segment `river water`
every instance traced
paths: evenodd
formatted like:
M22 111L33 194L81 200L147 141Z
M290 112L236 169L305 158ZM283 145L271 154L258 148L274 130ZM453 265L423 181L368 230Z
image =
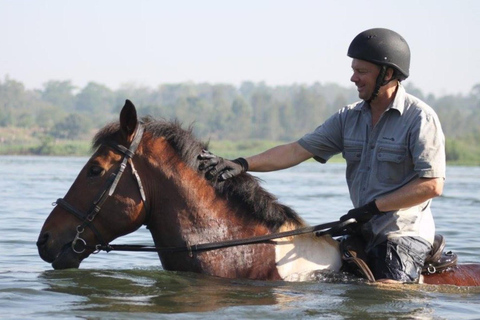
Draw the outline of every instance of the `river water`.
M114 252L93 255L83 262L79 270L55 271L38 256L35 243L44 221L52 209L51 203L65 194L85 162L87 158L0 156L0 319L196 319L203 318L232 319L480 319L480 289L421 285L379 286L331 275L320 276L316 281L292 283L221 279L195 274L164 271L155 253ZM351 208L344 176L344 164L326 164L307 163L281 172L257 174L263 181L263 186L277 196L284 203L294 208L309 224L318 224L335 220ZM450 167L446 169L448 175L443 196L434 200L433 209L438 231L446 237L447 249L458 253L460 263L480 262L480 227L478 221L480 201L480 167ZM151 238L146 228L114 241L129 244L152 244Z

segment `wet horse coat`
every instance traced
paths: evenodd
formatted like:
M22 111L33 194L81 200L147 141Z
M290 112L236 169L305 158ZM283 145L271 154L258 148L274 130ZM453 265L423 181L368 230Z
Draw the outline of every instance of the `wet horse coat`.
M94 142L95 152L81 171L59 206L55 207L45 222L37 243L40 256L56 269L77 268L83 260L95 250L95 245L107 243L123 235L133 232L144 224L150 230L156 247L181 247L204 243L246 238L296 229L306 225L292 209L277 202L276 198L262 188L253 176L245 174L223 182L208 182L198 170L197 156L206 145L196 140L191 130L183 130L178 123L161 121L144 118L141 125L137 118L135 107L128 99L120 115L120 122L107 125L96 135ZM328 236L318 237L311 234L279 239L265 243L239 246L200 252L159 252L159 257L165 270L198 272L220 277L271 280L297 280L308 279L308 275L314 271L323 270L339 271L341 260L337 242ZM448 276L430 277L438 283L450 283L445 280L463 285L479 285L477 278L480 269L476 265L468 267L468 280L461 283L456 278L463 279L463 266ZM132 144L140 125L144 128L138 147L132 152L119 152ZM118 176L121 169L123 173L111 195L104 197L106 189L111 189L109 180ZM99 198L106 199L98 212L81 221L82 213L95 212ZM86 246L84 251L75 249L78 237ZM143 200L139 185L146 195ZM72 215L72 210L81 213Z

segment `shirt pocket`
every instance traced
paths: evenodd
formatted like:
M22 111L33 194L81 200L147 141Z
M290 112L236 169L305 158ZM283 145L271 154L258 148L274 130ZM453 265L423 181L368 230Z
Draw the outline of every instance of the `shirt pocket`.
M400 146L395 147L380 147L376 157L378 162L377 177L378 181L382 183L389 184L394 184L402 182L405 176L405 167L406 151L406 147Z
M346 161L347 165L346 172L346 177L347 181L352 181L354 178L359 168L360 163L362 155L363 148L362 145L352 145L348 146L346 144L342 153L343 157Z

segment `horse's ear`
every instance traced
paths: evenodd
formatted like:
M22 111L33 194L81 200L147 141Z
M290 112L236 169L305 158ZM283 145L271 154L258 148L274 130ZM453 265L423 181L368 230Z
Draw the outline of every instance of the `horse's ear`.
M137 114L136 109L134 105L131 101L127 99L124 106L121 111L120 116L120 123L121 129L127 140L127 141L131 141L133 139L133 135L136 129L138 121L137 118Z

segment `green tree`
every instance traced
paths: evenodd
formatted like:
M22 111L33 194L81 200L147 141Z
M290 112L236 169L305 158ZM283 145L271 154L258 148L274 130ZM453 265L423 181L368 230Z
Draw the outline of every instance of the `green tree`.
M60 122L66 117L67 113L59 106L47 105L38 110L36 117L36 126L37 126L46 130L51 130L55 124L55 123Z
M310 131L316 128L325 118L326 111L327 109L325 100L322 95L318 94L314 90L310 90L305 87L300 87L298 91L294 94L293 99L293 104L295 109L296 115L296 124L297 132L301 131L305 133L306 131Z
M291 99L285 99L279 103L279 120L281 129L280 134L278 138L283 141L289 141L300 137L296 133L299 128L295 128L295 110Z
M50 135L56 138L61 139L70 139L68 140L78 139L87 135L91 127L89 118L84 115L78 114L68 114L62 121L56 123L50 133Z
M139 86L133 83L126 83L121 86L118 90L114 92L114 97L113 101L114 106L112 110L113 113L119 113L121 109L124 105L126 99L132 101L138 110L152 105L153 103L152 99L153 91L151 88L144 86Z
M232 140L240 140L249 138L252 127L252 108L244 98L238 95L233 101L231 107L231 111L227 119L228 128L225 133L225 138Z
M265 137L263 135L266 131L265 126L267 125L266 121L269 115L271 103L272 103L273 97L272 92L264 85L260 85L262 86L257 86L255 91L251 95L250 104L252 107L252 125L253 129L251 133L250 138L261 139Z
M213 85L211 88L211 98L212 110L211 115L208 120L208 125L212 130L212 136L218 138L222 137L228 129L227 124L228 115L230 114L231 106L231 102L235 94L235 90L232 86L228 85Z
M75 101L75 97L73 93L75 86L73 86L70 80L65 81L49 81L44 84L44 88L41 94L41 98L45 101L56 107L60 107L64 110L68 112L72 112L74 107Z
M32 124L28 121L24 121L28 117L27 100L27 93L23 84L17 81L11 79L6 75L4 82L0 82L0 126L15 126L24 127Z
M86 114L90 116L92 121L96 126L105 124L105 122L110 121L116 117L112 114L112 110L114 110L114 96L112 90L103 85L91 82L77 94L75 104L75 111L82 114Z

